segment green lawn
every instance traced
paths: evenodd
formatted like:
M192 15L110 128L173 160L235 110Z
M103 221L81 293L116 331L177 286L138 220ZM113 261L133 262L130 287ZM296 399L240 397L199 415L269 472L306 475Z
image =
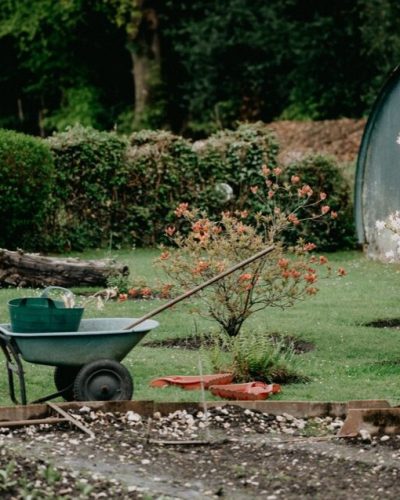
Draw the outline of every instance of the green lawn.
M337 266L344 266L349 274L344 278L334 278L320 283L321 293L287 310L270 309L258 314L249 321L247 328L296 336L315 344L315 350L299 356L299 362L303 373L311 379L309 383L285 385L278 399L297 400L338 400L383 398L395 402L400 401L400 330L385 328L380 329L363 326L366 322L374 320L399 318L400 267L369 261L358 251L332 254L329 259ZM200 400L200 392L189 392L176 388L154 389L148 387L149 380L156 377L177 374L198 374L200 359L204 373L210 372L210 363L206 354L178 349L151 348L140 345L133 349L124 362L133 374L135 382L135 399L148 399L178 401ZM213 326L211 322L199 318L192 311L195 299L180 304L158 316L160 327L149 334L145 340L156 340L178 336L190 336L196 331L205 331ZM129 265L133 279L139 276L145 278L150 285L155 283L162 275L151 266L157 250L116 251L113 256ZM160 301L128 301L120 303L110 302L100 313L92 308L86 312L85 316L137 317L159 305ZM25 363L29 399L34 399L52 391L52 368ZM31 290L0 290L0 321L8 322L7 300L18 296L31 295ZM3 360L0 360L3 375L0 379L0 404L9 404ZM105 255L99 252L87 252L84 256L90 258L98 258Z

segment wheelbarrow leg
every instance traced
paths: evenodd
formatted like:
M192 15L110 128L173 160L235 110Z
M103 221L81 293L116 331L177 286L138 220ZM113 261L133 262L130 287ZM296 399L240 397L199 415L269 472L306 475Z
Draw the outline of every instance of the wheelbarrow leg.
M18 352L14 347L11 340L7 337L0 333L0 345L6 360L7 376L8 374L9 393L12 403L25 405L27 404L26 387L23 367ZM20 401L16 398L14 379L14 372L17 375L20 389Z

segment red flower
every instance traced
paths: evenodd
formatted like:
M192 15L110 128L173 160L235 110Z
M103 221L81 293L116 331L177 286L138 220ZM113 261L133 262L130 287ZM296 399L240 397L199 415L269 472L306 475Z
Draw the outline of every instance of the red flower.
M144 297L148 297L152 295L152 291L151 288L147 287L145 287L141 289L141 295Z
M200 260L197 264L196 268L191 272L194 274L201 274L206 270L209 268L209 263L205 261Z
M309 185L305 185L300 189L298 189L298 195L299 197L303 197L308 196L306 197L311 197L313 193L313 191Z
M292 184L296 184L300 182L300 177L297 175L292 175L291 178L291 182Z
M318 289L314 287L310 287L306 288L306 293L310 295L315 295L317 293Z
M160 258L162 260L168 260L170 256L170 252L166 251L165 251L161 253Z
M238 234L242 234L247 232L248 228L248 226L246 226L240 222L236 225L236 230Z
M335 211L331 211L331 217L332 219L336 219L338 217L338 213Z
M292 213L288 216L288 221L293 223L294 225L298 225L300 222L296 215Z
M277 167L273 169L273 173L274 171L275 176L279 176L282 172L282 169L279 167Z
M308 252L314 250L316 247L317 246L313 243L309 243L305 244L304 248L303 248L305 252Z
M184 215L188 212L188 208L189 204L187 203L180 203L176 209L175 211L175 215L178 217L182 217Z
M122 302L127 300L128 299L128 295L125 293L120 293L118 297L119 302Z
M330 209L331 208L327 205L325 205L321 207L321 213L324 215L328 213Z
M135 288L130 288L128 291L128 295L133 298L138 296L139 294L139 290Z
M165 232L168 236L172 237L176 231L176 228L172 227L174 226L170 226L166 228Z
M249 273L245 273L239 276L239 281L241 282L251 280L253 276L251 276L253 275Z
M320 200L322 201L326 199L327 198L327 194L323 192L321 192L320 195Z
M319 259L319 263L322 265L326 264L328 261L328 259L324 256L320 256Z
M304 280L308 282L309 283L313 283L318 280L316 274L312 274L310 273L304 276Z
M289 260L284 258L282 258L278 260L278 265L283 269L287 269L287 268L289 264Z
M338 267L337 274L340 276L345 276L347 273L345 269L341 267L339 269Z

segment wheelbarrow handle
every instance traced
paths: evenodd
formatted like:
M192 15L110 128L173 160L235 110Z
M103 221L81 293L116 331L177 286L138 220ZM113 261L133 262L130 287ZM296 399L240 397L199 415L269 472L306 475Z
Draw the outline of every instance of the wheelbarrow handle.
M130 330L137 326L146 320L154 316L196 293L210 285L220 280L239 269L266 255L274 250L276 246L272 245L254 255L239 263L201 284L191 290L186 292L148 313L131 324L124 328L124 330Z

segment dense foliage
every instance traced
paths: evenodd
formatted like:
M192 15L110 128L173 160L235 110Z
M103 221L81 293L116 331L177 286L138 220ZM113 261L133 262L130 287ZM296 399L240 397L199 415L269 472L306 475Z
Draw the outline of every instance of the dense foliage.
M316 191L311 197L312 201L318 201L318 193L328 193L326 202L330 209L330 217L311 220L314 211L310 209L300 211L299 217L305 219L301 225L292 227L290 231L285 232L284 239L290 245L301 235L317 245L318 249L331 251L343 248L352 248L355 244L355 235L353 219L353 210L349 184L343 176L335 159L320 155L312 155L301 160L292 163L285 168L285 174L288 180L294 175L299 175L301 182L314 187Z
M0 126L46 135L76 122L94 127L130 131L144 125L151 128L167 127L180 134L205 137L214 131L233 125L237 120L267 121L280 117L292 119L354 117L367 113L388 72L398 63L400 52L400 34L397 28L400 6L396 0L352 0L327 2L318 0L168 0L71 0L60 2L48 0L4 0L0 9Z
M80 250L86 248L154 245L168 240L164 233L165 228L175 220L175 207L180 203L187 203L192 207L208 213L212 220L218 219L222 212L247 211L253 215L249 220L256 224L255 214L268 214L272 207L270 198L261 199L259 194L265 186L264 170L267 164L270 169L281 170L277 165L278 145L270 132L260 123L240 125L236 130L224 130L211 135L207 140L194 142L169 132L145 130L133 133L128 139L113 132L101 132L89 127L77 125L43 140L12 131L3 130L0 134L0 213L7 226L1 233L0 246L58 250ZM320 249L335 249L351 245L353 234L349 189L334 161L328 158L318 156L304 159L283 169L281 179L289 183L294 171L300 175L301 182L315 185L318 191L326 190L331 193L328 201L332 216L311 226L307 221L283 233L286 241L289 245L300 236L318 244ZM279 199L280 206L290 206L291 200ZM314 216L312 212L300 215L306 219Z
M106 246L112 236L115 222L113 205L116 200L118 188L127 181L122 168L127 144L125 140L114 133L100 132L90 128L76 126L64 132L56 134L47 140L53 154L56 168L56 179L53 194L53 204L49 212L47 231L49 239L48 246L60 249L81 249L89 247Z
M1 222L0 239L0 247L11 248L21 247L31 248L36 246L42 234L41 226L47 214L47 204L51 193L54 176L54 164L49 148L39 139L15 132L6 130L0 130L0 218Z
M111 245L151 245L165 240L164 233L165 226L174 219L174 207L181 202L186 202L217 215L223 210L247 206L250 182L261 180L259 174L262 164L267 161L276 162L277 145L271 136L261 125L241 125L237 130L220 132L201 143L195 143L169 132L145 130L133 133L127 141L113 133L99 132L93 129L76 126L65 132L55 134L48 140L55 158L57 176L54 197L57 201L50 212L52 216L48 218L49 248L55 244L61 249L75 249ZM232 190L232 197L226 197L224 186Z

